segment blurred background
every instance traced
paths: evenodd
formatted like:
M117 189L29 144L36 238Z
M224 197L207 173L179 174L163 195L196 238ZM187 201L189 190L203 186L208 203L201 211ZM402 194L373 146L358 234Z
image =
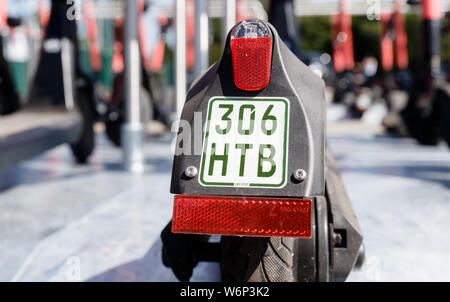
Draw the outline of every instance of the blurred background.
M326 83L328 143L335 157L364 235L367 261L362 269L350 275L349 281L450 281L450 241L448 236L450 205L450 87L449 52L450 1L444 0L234 0L137 0L137 28L134 36L127 38L124 0L0 0L0 281L176 281L175 277L161 262L159 233L171 218L173 196L169 192L173 142L178 128L172 124L178 119L188 86L221 56L228 31L238 21L254 18L267 20L273 24L292 52ZM143 141L131 141L124 128L133 118L129 113L127 89L129 78L140 84L138 123L142 125ZM124 39L135 39L139 42L140 69L129 72ZM199 281L216 281L220 279L219 265L200 263L192 279ZM185 24L177 28L177 17ZM66 39L73 43L66 47Z

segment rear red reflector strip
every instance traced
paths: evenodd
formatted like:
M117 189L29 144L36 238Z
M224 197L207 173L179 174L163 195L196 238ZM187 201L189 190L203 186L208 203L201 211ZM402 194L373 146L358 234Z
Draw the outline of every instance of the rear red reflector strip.
M234 83L239 89L246 90L259 90L265 88L269 83L270 77L272 50L272 41L271 37L259 37L257 38L232 38L231 43L232 61L233 69Z
M198 196L178 195L174 199L174 206L172 226L172 233L191 233L248 236L279 237L292 237L311 238L311 215L312 201L307 199L268 198L256 197Z

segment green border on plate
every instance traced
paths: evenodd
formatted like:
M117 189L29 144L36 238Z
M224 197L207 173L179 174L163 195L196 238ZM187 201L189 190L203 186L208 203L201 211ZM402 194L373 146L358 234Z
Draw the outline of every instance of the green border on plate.
M201 170L200 172L199 183L204 186L215 186L228 187L249 188L256 187L273 188L281 188L285 186L286 182L287 149L288 134L289 130L288 126L289 118L289 100L285 98L281 97L258 97L252 98L230 97L212 97L209 101L208 107L207 118L207 125L203 145L203 149L201 159ZM269 102L280 101L284 103L286 107L285 106L284 140L284 145L282 181L280 184L256 184L254 183L247 186L236 186L235 183L217 182L208 182L203 179L204 175L204 169L205 163L204 158L206 154L207 145L210 127L210 123L212 111L212 106L215 101L225 101L249 101L253 102L255 101L262 102L260 101Z

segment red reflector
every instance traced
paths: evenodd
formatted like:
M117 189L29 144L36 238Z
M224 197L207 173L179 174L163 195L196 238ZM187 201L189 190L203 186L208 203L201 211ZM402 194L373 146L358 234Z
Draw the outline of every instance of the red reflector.
M270 78L271 61L272 53L272 42L271 37L259 37L255 38L233 38L231 41L231 46L234 82L239 89L246 90L259 90L264 88L269 84Z
M200 196L177 195L174 199L174 206L172 226L172 233L192 233L249 236L278 237L292 237L311 238L311 210L312 204L311 200L302 199L246 197Z

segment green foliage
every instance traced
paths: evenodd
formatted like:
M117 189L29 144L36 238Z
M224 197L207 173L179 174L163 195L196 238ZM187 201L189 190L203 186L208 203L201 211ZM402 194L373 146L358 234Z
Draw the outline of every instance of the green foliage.
M419 50L419 44L421 32L421 19L419 15L415 14L409 14L405 16L405 27L408 40L408 45L409 67L415 70L418 66Z
M300 34L300 46L302 51L315 51L331 53L332 49L331 30L331 26L330 17L326 16L322 16L306 17L307 16L299 18Z
M210 27L212 28L212 40L210 46L210 64L212 64L216 62L222 55L223 50L222 45L222 21L219 19L213 19L210 23Z
M271 0L262 0L259 2L261 2L264 8L267 12L269 11L270 1ZM271 1L275 1L277 0L273 0Z
M448 65L449 61L449 37L450 39L449 32L449 23L446 18L444 18L442 23L441 34L441 52L442 66L444 66L444 64Z
M307 52L312 51L332 53L332 37L331 18L328 16L308 16L299 18L299 22L301 37L300 35L301 43L300 41L301 50ZM379 21L370 21L364 16L352 16L352 26L355 60L360 61L367 56L373 56L380 60L380 36L381 27ZM418 67L418 60L420 53L421 19L419 15L415 14L405 15L405 24L408 40L408 48L410 67L414 69ZM441 48L442 64L448 64L449 56L449 24L443 18L441 36Z
M300 37L300 47L303 52L323 52L332 53L332 29L330 16L305 16L298 18ZM352 16L352 26L355 60L360 61L367 56L373 56L380 60L380 34L381 29L380 22L375 20L371 21L364 16ZM418 66L418 61L420 48L421 22L420 16L416 14L405 15L405 24L408 40L408 48L410 67L414 69ZM210 24L211 28L210 63L214 63L221 57L223 49L222 44L221 19L212 19ZM449 26L445 19L443 19L441 38L441 47L442 65L447 64L449 57ZM270 2L266 0L261 0L265 8L268 11Z
M299 18L301 46L301 50L307 52L312 51L332 53L332 35L331 16L307 16ZM379 58L380 30L379 22L375 21L369 21L366 17L360 16L354 16L352 20L353 40L355 52L355 60L361 60L367 56L374 56Z

